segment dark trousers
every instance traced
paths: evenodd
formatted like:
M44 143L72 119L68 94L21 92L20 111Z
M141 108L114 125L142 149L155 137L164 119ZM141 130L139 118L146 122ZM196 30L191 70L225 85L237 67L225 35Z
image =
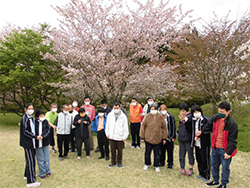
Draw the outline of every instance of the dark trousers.
M77 151L78 154L77 154L80 158L82 155L82 143L84 143L84 147L86 152L86 156L90 156L90 151L89 138L83 139L83 137L76 137L76 141Z
M52 147L55 146L54 132L54 130L51 126L49 136L50 147L51 145Z
M111 163L114 164L119 163L117 164L122 164L122 153L123 145L123 141L109 140L109 141L111 148ZM117 156L116 155L116 151L118 151Z
M98 132L97 136L98 140L98 144L100 152L102 157L104 157L104 153L105 151L105 156L108 157L109 155L109 142L106 136L104 129L103 129L99 131Z
M195 150L196 160L198 164L198 168L199 174L200 175L205 178L209 180L210 178L210 171L211 167L210 162L210 146L203 146L200 148L196 146L195 145Z
M76 145L75 140L75 130L77 129L71 129L70 138L71 151L73 151L74 153L75 149L75 143Z
M30 149L24 148L26 164L25 171L25 177L27 177L27 183L32 183L36 182L36 176L35 159L35 149Z
M193 147L191 147L191 143L189 142L179 142L179 157L180 165L181 169L185 169L185 160L186 152L188 152L188 155L189 165L194 165L194 158L193 151Z
M57 142L59 153L59 157L67 156L68 155L69 147L69 141L70 135L61 135L57 134ZM62 147L64 144L64 154L62 154L63 152Z
M165 145L164 146L162 142L160 148L160 162L161 166L164 166L165 165L166 155L166 149L167 151L167 156L168 160L167 158L168 167L172 167L173 165L173 159L174 147L174 143L171 139L170 141L168 140L167 140Z
M139 146L140 148L140 138L139 136L141 123L140 122L138 123L131 123L130 121L131 136L132 142L132 146L136 146L134 147Z
M146 146L145 151L145 165L151 165L151 153L153 149L154 155L154 165L152 166L156 167L159 167L160 157L160 147L161 143L159 144L151 144L147 142L145 142Z

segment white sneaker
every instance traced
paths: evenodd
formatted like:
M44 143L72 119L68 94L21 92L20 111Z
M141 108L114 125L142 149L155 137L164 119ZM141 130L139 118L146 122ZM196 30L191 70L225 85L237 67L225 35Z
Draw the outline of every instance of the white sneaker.
M86 158L90 158L90 156L86 156Z
M76 158L79 160L82 158L79 156Z
M144 165L143 169L144 171L148 170L148 166L146 165Z
M138 146L136 146L136 149L140 149L140 147Z
M134 149L135 147L136 146L131 146L131 149Z
M156 172L160 172L160 167L157 167L155 168Z
M23 180L27 180L27 177L24 177Z
M41 185L41 183L37 182L33 182L35 183L30 183L25 186L27 187L37 187Z

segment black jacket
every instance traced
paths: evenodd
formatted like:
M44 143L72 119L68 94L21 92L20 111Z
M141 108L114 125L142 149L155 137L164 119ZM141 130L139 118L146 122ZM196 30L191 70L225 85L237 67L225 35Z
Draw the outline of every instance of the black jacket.
M25 113L22 118L20 122L20 146L27 149L35 149L35 143L36 137L34 133L33 135L31 128L30 121L27 114ZM33 117L31 117L32 120L35 125L35 121Z
M74 119L74 121L73 125L76 126L75 131L75 137L77 138L81 138L85 139L89 138L89 134L88 127L91 123L91 122L90 118L86 115L83 117L80 116L80 114L77 114ZM81 119L81 123L79 125L78 120ZM87 123L88 124L84 124L83 121L86 121Z
M188 142L192 143L191 142L192 137L191 139L192 127L192 118L190 112L187 116L188 120L186 122L179 120L179 130L177 131L178 135L178 141L181 142Z
M225 152L232 157L237 154L237 146L236 148L237 143L238 129L236 122L232 119L230 115L228 115L228 117L224 120L225 124L225 126L223 132L223 143ZM213 130L212 141L211 145L214 150L215 148L215 143L217 138L218 132L218 125L216 121L220 118L218 114L216 114L211 118L209 122L204 125L202 129L202 133L205 133Z
M47 120L45 119L42 123L42 132L41 136L43 137L42 142L42 147L50 145L49 144L49 136L51 127L49 125ZM35 126L36 136L39 136L39 123L40 121L36 119L35 122ZM40 141L36 140L36 148L40 147L39 146L39 142Z
M192 135L191 146L192 148L195 144L195 127L196 121L200 121L198 123L198 129L200 132L202 128L209 120L209 118L205 116L203 116L198 120L192 120ZM210 138L210 133L213 131L209 131L209 132L204 133L201 135L200 136L201 147L208 146L210 146L211 143Z
M168 124L167 122L168 136L168 140L172 140L170 139L173 138L175 139L176 137L176 125L174 116L172 114L168 113L167 116L167 120Z

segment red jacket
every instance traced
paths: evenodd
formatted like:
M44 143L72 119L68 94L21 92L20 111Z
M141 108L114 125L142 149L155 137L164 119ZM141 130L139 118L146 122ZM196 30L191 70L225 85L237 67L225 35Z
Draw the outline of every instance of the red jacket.
M237 142L238 128L236 122L229 116L223 121L225 122L225 126L223 132L223 143L225 152L232 157L236 155L237 151L237 146L236 148ZM206 123L202 129L202 133L205 133L210 131L213 130L212 140L211 145L214 150L215 148L215 143L217 138L218 132L218 121L217 121L219 117L217 113L216 115L213 116L208 123Z

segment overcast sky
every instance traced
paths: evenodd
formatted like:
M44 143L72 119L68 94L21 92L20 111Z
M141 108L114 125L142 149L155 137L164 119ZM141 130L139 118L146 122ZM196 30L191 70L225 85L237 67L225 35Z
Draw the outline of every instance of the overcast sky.
M37 25L40 23L49 23L52 27L57 27L59 23L58 23L57 19L59 18L58 14L54 11L51 5L55 6L59 6L64 5L71 0L1 0L0 5L0 29L8 23L11 23L21 27L30 27L33 25ZM231 10L230 17L231 19L235 19L238 17L243 15L246 11L250 9L250 0L170 0L170 6L182 4L183 9L184 11L191 10L195 11L192 14L194 18L200 17L207 21L209 21L213 16L213 11L219 16L225 16ZM140 1L146 1L142 0Z

